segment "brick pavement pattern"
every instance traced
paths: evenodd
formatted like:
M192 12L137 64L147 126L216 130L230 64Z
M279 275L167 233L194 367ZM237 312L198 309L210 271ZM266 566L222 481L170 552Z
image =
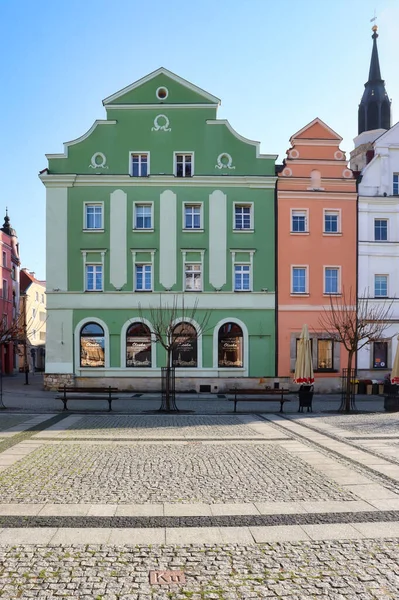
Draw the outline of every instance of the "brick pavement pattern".
M306 542L248 545L231 544L227 545L137 546L41 546L23 545L15 547L0 547L0 597L9 600L16 598L86 600L242 600L256 599L313 600L324 598L331 600L397 600L399 587L399 568L397 558L397 540L381 540ZM184 585L150 586L149 571L164 569L182 570L187 578Z
M4 431L15 426L27 421L29 416L25 415L27 414L23 415L0 414L0 431Z
M0 503L155 503L159 502L192 503L244 502L326 500L352 500L352 496L299 458L275 444L200 444L195 446L187 444L163 444L111 445L66 443L62 445L44 445L0 474Z

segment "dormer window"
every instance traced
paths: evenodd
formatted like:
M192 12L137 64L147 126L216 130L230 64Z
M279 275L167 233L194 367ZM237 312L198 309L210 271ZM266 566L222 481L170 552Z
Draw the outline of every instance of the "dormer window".
M193 164L194 160L193 153L175 153L175 165L174 172L176 177L191 177L193 174Z
M149 175L149 153L131 153L131 158L130 175L134 177L145 177Z

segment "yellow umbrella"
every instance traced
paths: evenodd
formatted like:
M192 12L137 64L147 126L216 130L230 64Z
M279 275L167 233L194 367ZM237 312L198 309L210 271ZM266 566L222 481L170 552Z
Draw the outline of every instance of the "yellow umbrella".
M294 383L310 385L314 383L314 377L312 359L311 344L307 325L304 323L302 330L298 346L294 378Z
M391 374L391 383L394 384L399 384L399 342L397 346L397 347L394 361ZM398 337L398 343L399 341L399 335Z

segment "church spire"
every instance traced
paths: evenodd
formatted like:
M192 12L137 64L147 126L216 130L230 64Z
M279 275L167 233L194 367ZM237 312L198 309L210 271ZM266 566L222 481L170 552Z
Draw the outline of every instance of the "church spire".
M384 129L386 130L390 128L390 107L391 103L388 97L385 87L385 83L381 76L378 53L377 42L378 34L377 32L378 28L375 24L372 28L373 34L372 36L373 44L368 81L365 84L365 89L359 106L358 117L358 133L360 134L365 131L369 131L377 129Z

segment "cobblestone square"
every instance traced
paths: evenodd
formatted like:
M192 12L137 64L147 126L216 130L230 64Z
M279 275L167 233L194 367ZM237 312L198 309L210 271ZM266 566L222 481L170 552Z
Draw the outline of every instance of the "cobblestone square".
M66 431L62 433L62 437L107 438L142 438L161 439L165 438L174 439L197 438L226 439L230 438L239 439L263 437L249 426L243 423L237 416L211 416L203 415L199 416L148 415L144 416L116 415L107 416L101 415L95 416L86 416L72 425Z
M352 432L357 435L399 435L399 413L369 413L367 414L352 414L324 416L318 417L314 424L316 427L318 421Z
M348 500L352 497L299 458L275 444L208 444L198 445L178 444L102 445L68 443L59 445L44 445L0 474L0 502L53 503L135 503L178 502L189 503L248 502L272 500L278 501L321 500Z
M20 424L28 420L29 420L29 415L16 415L0 413L0 431L4 431L15 426Z
M67 600L229 600L265 599L310 600L325 598L332 600L397 600L399 587L399 568L397 560L397 542L393 540L365 540L356 542L321 542L245 545L231 544L227 545L135 546L34 546L0 547L0 597L9 600L16 598L51 599L61 597ZM154 586L149 584L149 570L183 570L187 582L183 585Z

